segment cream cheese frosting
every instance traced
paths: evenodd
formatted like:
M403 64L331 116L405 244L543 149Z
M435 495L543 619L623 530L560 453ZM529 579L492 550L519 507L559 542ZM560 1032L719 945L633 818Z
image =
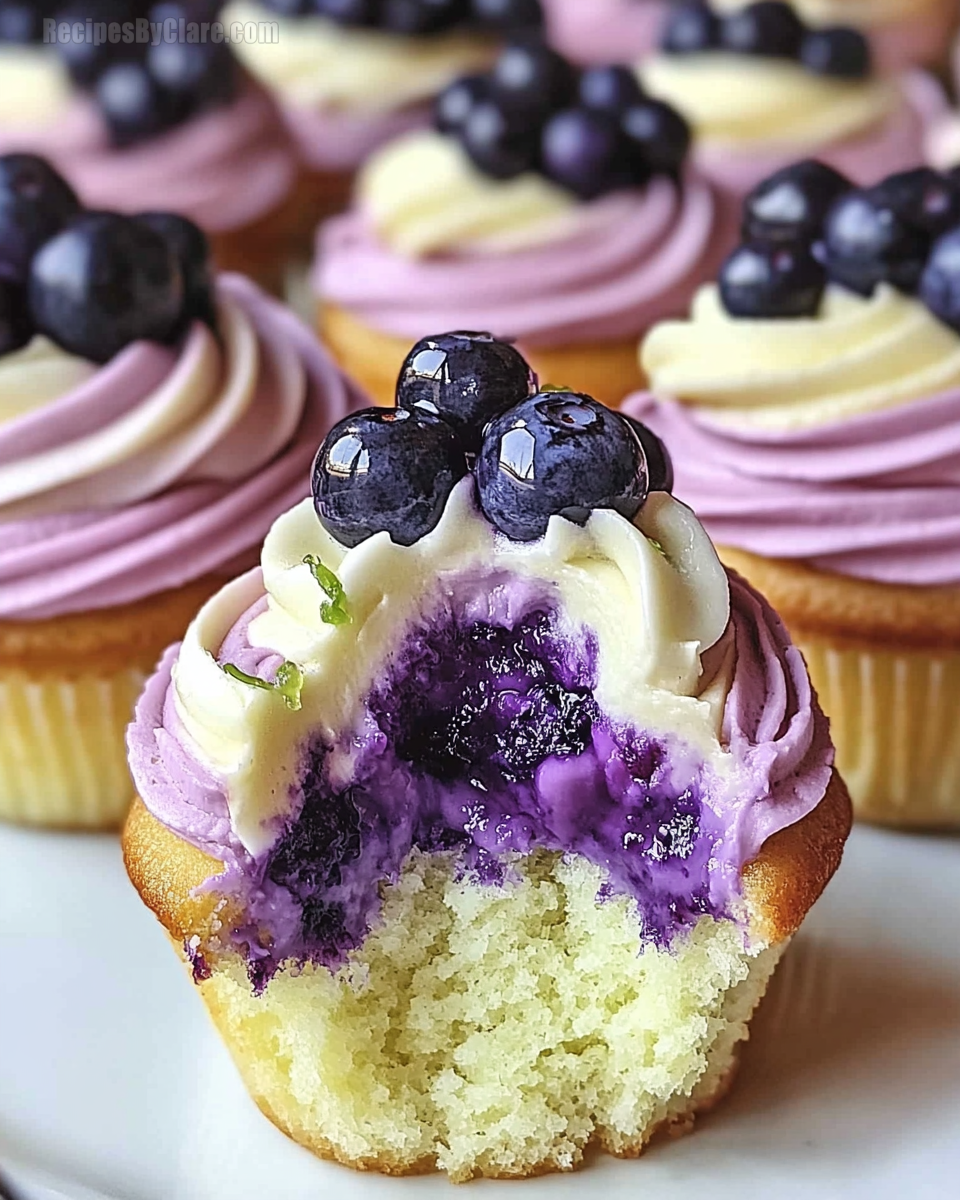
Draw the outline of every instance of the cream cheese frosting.
M177 348L137 342L96 370L38 339L0 367L0 462L0 617L30 619L126 603L229 567L256 548L274 518L307 491L310 461L326 429L360 400L300 322L240 276L222 276L218 283L219 339L198 321ZM4 398L17 392L18 377L26 381L13 409Z
M770 557L804 560L821 569L879 582L928 586L960 583L960 336L941 323L918 301L881 284L869 300L830 285L817 318L775 321L732 319L723 312L714 286L700 291L690 321L654 328L641 351L655 396L641 395L627 400L625 410L649 423L673 450L677 495L695 506L716 542Z
M69 77L58 56L38 46L0 43L0 133L9 128L28 130L44 127L60 119L69 107L72 89Z

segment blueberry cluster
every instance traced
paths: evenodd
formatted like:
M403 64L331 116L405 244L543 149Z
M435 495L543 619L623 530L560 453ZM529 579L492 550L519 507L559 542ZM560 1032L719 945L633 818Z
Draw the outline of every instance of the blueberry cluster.
M0 43L21 44L41 43L43 36L43 20L47 17L51 17L60 5L59 0L0 0Z
M790 5L779 0L763 0L725 15L718 15L702 0L686 0L673 6L661 36L661 49L670 54L699 53L712 50L723 50L734 53L795 60L812 73L848 79L864 78L870 74L870 51L868 42L859 31L847 27L807 28Z
M917 293L937 317L960 332L960 168L943 175L926 166L891 175L870 188L858 189L836 171L814 160L805 160L781 170L764 181L745 199L741 243L725 261L719 275L720 294L726 311L737 317L782 318L815 315L827 281L838 283L863 296L870 296L878 283L885 282L909 294Z
M535 170L585 200L619 188L642 185L654 174L678 175L690 143L690 130L684 118L668 105L644 94L632 70L619 64L579 70L553 50L536 40L517 40L504 48L490 72L456 80L437 98L434 123L441 132L458 138L468 156L481 171L497 179L508 179L527 171Z
M540 29L543 24L543 13L540 0L262 0L266 7L287 17L320 16L344 26L375 29L401 35L427 35L446 32L459 28L503 32L525 29Z
M42 159L25 153L0 156L0 355L25 346L37 331L72 353L102 364L134 340L147 339L172 343L195 318L215 323L207 243L204 234L190 220L171 213L157 212L126 216L114 213L84 211L71 187Z
M314 503L321 524L340 543L350 548L385 530L395 543L410 546L436 527L454 485L472 471L480 507L492 525L517 542L542 537L553 514L583 525L594 508L611 508L632 520L652 490L672 489L672 466L660 439L639 422L608 409L585 395L559 390L538 391L536 376L516 348L485 333L456 332L420 340L407 355L398 380L396 408L369 408L345 418L330 430L315 459L312 477Z

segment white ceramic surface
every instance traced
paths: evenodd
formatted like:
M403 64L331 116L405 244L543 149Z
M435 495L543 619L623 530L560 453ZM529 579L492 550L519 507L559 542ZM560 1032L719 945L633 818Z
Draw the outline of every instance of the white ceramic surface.
M128 885L115 841L100 837L45 835L0 828L0 1173L18 1200L410 1200L468 1194L524 1200L563 1200L604 1195L605 1200L730 1200L763 1195L786 1200L944 1200L960 1192L960 840L856 830L842 869L794 943L758 1016L735 1092L692 1136L658 1145L636 1163L597 1159L583 1173L516 1184L482 1183L460 1191L440 1178L393 1180L359 1174L315 1160L272 1128L248 1098L161 930Z

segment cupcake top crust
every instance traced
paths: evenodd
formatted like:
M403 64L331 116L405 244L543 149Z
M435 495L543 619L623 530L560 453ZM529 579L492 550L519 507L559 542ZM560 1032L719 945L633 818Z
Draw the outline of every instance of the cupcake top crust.
M241 578L208 603L148 686L129 734L131 764L142 799L154 817L216 860L208 887L227 898L231 914L218 938L243 953L255 988L291 959L338 967L377 921L380 882L396 879L409 852L456 854L465 870L494 885L509 877L511 856L541 850L579 853L607 870L609 893L636 899L644 939L662 947L704 915L750 921L741 898L741 871L771 835L811 813L826 794L833 748L800 656L768 606L739 579L728 578L696 517L669 494L669 457L650 431L575 393L542 391L489 336L460 334L425 340L410 353L395 410L366 410L340 422L325 439L314 466L314 495L277 521L265 543L260 569Z
M857 189L823 165L807 161L786 169L760 185L744 206L744 239L722 267L718 283L701 288L687 321L665 322L651 331L642 348L642 361L659 406L640 396L628 402L627 411L647 415L661 434L684 451L677 454L678 493L695 505L717 542L768 556L803 559L827 570L884 583L943 585L960 582L960 498L957 491L958 407L960 400L960 315L957 266L960 241L960 191L954 178L923 168L888 178L868 189Z

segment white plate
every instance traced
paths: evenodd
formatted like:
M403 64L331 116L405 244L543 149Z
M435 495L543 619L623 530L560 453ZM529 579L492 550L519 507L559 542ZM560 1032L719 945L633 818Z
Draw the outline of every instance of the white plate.
M126 881L116 843L108 838L35 834L0 829L0 1163L17 1199L122 1200L376 1200L452 1196L456 1190L442 1178L395 1180L360 1175L314 1159L275 1130L252 1105L165 937ZM960 1172L960 840L902 836L863 828L852 837L842 870L797 937L754 1024L736 1091L692 1136L658 1145L637 1162L597 1159L582 1174L513 1184L477 1184L483 1195L539 1200L602 1195L608 1200L649 1196L662 1200L724 1200L763 1195L782 1200L936 1200L956 1196Z

